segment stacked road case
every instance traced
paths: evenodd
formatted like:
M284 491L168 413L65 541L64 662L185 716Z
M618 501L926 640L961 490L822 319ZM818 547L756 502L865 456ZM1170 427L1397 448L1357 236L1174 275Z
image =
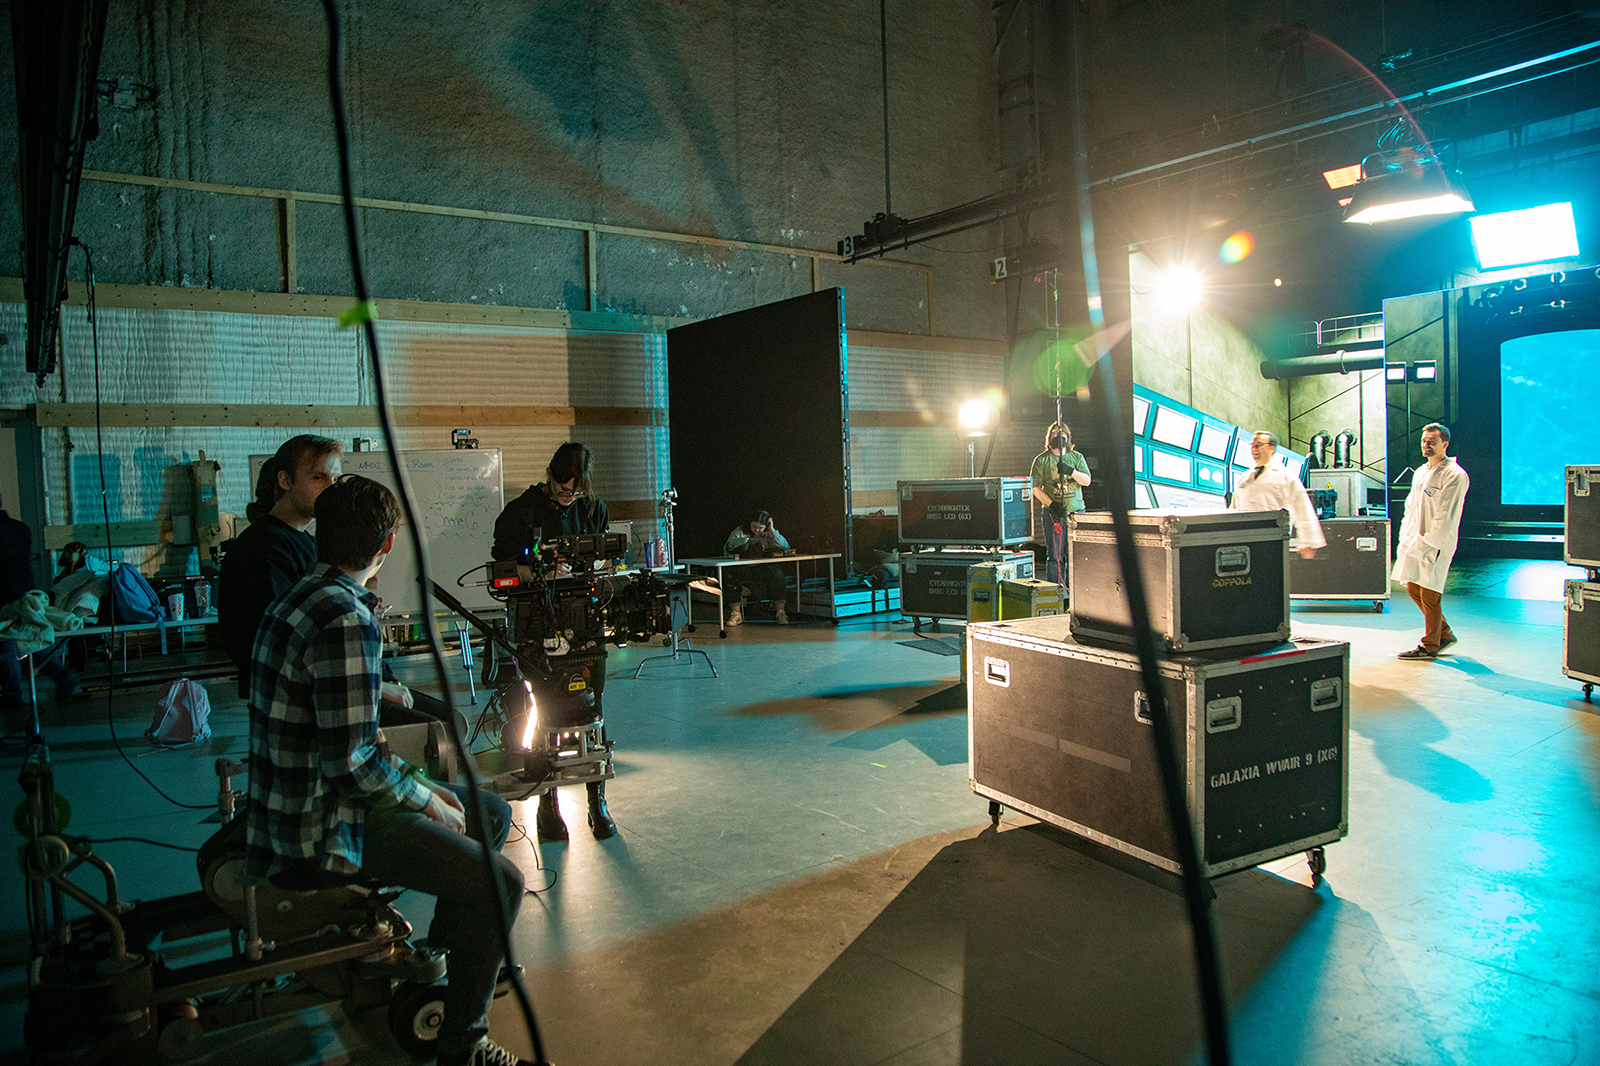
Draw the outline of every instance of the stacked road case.
M976 793L1175 873L1178 855L1166 815L1140 664L1131 651L1083 645L1072 637L1067 620L1058 616L969 626L969 782ZM1305 639L1252 655L1213 651L1164 659L1159 666L1175 745L1183 756L1187 802L1200 836L1202 874L1208 878L1302 851L1311 852L1314 877L1322 873L1321 847L1348 833L1348 643Z
M1202 875L1212 877L1304 850L1310 857L1314 884L1323 873L1323 845L1346 836L1348 816L1349 645L1325 640L1286 641L1288 636L1287 515L1276 512L1134 512L1135 547L1162 655L1157 665L1175 747L1182 755L1186 799L1200 838ZM1169 826L1151 731L1155 727L1139 659L1131 648L1133 631L1109 513L1078 513L1069 523L1070 614L968 626L970 784L990 800L993 817L1006 804L1167 870L1178 871L1178 852Z
M1288 564L1287 559L1288 517L1284 511L1174 510L1130 512L1136 550L1150 608L1152 627L1170 650L1180 652L1254 644L1277 644L1289 638ZM1068 549L1072 634L1092 640L1132 643L1132 627L1110 512L1077 512L1068 518Z

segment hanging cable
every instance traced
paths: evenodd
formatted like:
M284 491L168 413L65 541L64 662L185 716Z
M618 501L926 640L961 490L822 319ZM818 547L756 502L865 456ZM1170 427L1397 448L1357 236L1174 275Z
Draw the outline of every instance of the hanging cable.
M86 299L88 320L91 326L94 384L94 406L100 498L108 563L114 568L127 562L110 563L113 553L105 464L102 416L102 395L96 297L96 279L91 249L79 239L73 237L71 242L83 251L86 263ZM106 596L111 601L106 716L107 728L116 749L123 761L161 797L179 808L196 810L209 809L215 804L188 804L177 800L162 789L132 761L124 749L116 732L114 716L116 679L115 644L117 629L117 609L114 581L110 581Z
M447 711L446 717L454 746L462 754L461 767L476 818L483 870L496 908L498 931L507 970L513 974L512 987L526 1025L536 1063L548 1063L533 1007L515 967L509 916L499 886L476 772L467 753L458 719L452 685L448 683L442 646L433 619L434 599L420 532L422 527L414 508L404 463L394 463L399 496L416 560L422 612L431 656ZM386 443L391 453L398 456L399 449L392 422L372 304L362 260L352 175L350 142L342 80L344 42L335 0L322 0L329 27L329 88L337 141L342 200L357 305L350 317L360 321L368 343L376 405Z
M1086 299L1103 405L1104 454L1111 469L1105 483L1142 677L1153 726L1151 730L1170 830L1176 844L1194 949L1197 982L1210 1062L1215 1066L1230 1066L1226 1008L1215 929L1200 868L1199 850L1184 793L1184 785L1159 668L1143 578L1135 548L1125 492L1124 456L1130 454L1104 327L1103 301L1099 278L1084 126L1082 68L1077 5L1069 5L1071 46L1074 159Z

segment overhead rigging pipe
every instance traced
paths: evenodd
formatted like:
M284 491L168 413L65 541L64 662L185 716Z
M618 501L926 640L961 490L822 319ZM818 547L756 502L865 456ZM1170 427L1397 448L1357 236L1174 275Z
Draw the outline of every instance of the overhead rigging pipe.
M1260 365L1261 376L1269 380L1283 380L1307 376L1381 369L1385 366L1385 352L1383 348L1349 350L1341 349L1335 353L1312 355L1272 361L1263 361Z

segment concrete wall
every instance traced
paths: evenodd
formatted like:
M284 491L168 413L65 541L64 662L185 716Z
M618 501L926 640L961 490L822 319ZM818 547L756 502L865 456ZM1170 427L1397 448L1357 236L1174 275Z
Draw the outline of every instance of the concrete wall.
M878 7L863 3L598 3L582 0L453 4L400 0L386 4L342 4L347 36L346 91L358 196L829 251L885 205ZM337 157L326 82L327 31L319 5L277 0L231 3L132 1L112 5L100 73L150 97L100 105L101 135L87 150L86 169L231 186L337 194ZM367 265L374 294L391 298L706 317L811 291L810 261L770 252L686 245L627 235L601 235L597 245L598 286L590 305L580 233L484 220L372 211L364 213ZM978 0L932 0L889 7L889 92L893 209L903 217L930 212L994 190L995 100L988 7ZM78 235L96 251L102 282L256 291L283 290L283 220L274 200L86 180L78 210ZM998 337L1004 325L982 261L962 253L984 247L984 237L968 234L898 257L932 264L936 332ZM928 333L930 296L919 273L862 266L828 269L819 286L846 285L851 327ZM344 233L336 206L301 201L295 208L297 291L334 294L351 290ZM18 274L15 209L6 207L0 225L0 275ZM15 92L6 38L0 92ZM0 130L0 151L15 155L15 129Z
M850 329L877 331L851 358L858 410L926 413L927 429L895 416L858 428L854 459L865 501L891 498L894 479L965 473L967 452L943 426L967 391L1003 385L1004 293L987 282L987 235L979 230L895 254L898 265L832 263L835 242L886 206L878 6L856 2L440 3L343 4L356 194L399 207L360 211L368 281L375 297L437 304L426 323L386 323L381 332L398 403L601 411L601 425L473 424L485 446L505 447L507 492L540 478L549 452L564 439L582 438L597 450L597 483L623 517L649 508L664 482L671 447L666 429L605 422L607 409L664 409L665 327L840 284ZM21 343L0 350L0 407L54 401L142 404L365 404L373 399L364 343L317 311L255 314L228 293L350 294L349 256L338 206L314 199L340 192L326 81L327 30L318 5L276 0L231 3L132 1L112 5L100 75L128 91L121 104L103 100L78 207L76 233L92 248L101 285L152 287L101 314L98 386L92 333L80 305L64 310L64 370L38 391L21 370ZM894 213L915 217L995 189L995 92L989 7L979 0L889 5L889 139ZM243 460L308 427L339 437L374 436L374 425L193 427L156 421L108 431L98 443L85 428L45 428L47 511L34 524L95 521L100 457L105 456L118 519L144 519L179 509L172 467L205 452L224 461L223 510L240 511L248 494ZM15 199L0 206L0 278L20 271ZM1025 472L1033 433L1003 438L991 473ZM504 325L520 307L566 313L567 326ZM15 93L8 22L0 30L0 99ZM445 429L403 431L401 447L440 447ZM0 330L21 341L21 306L0 305ZM946 346L880 338L930 333L978 340ZM15 126L0 123L0 156L16 158ZM199 288L228 299L226 312L183 295ZM70 277L85 276L75 252Z
M1162 265L1143 251L1129 255L1133 316L1133 381L1157 392L1249 430L1267 430L1286 442L1289 436L1288 392L1283 382L1262 378L1259 368L1266 355L1220 311L1207 308L1204 296L1200 305L1184 311L1164 305L1159 294Z

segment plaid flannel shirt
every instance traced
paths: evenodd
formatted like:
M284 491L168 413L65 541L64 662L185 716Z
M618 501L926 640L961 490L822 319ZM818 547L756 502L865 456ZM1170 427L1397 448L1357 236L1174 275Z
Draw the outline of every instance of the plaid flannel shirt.
M380 749L378 723L382 636L371 610L377 598L340 568L321 563L270 606L258 630L252 653L250 798L247 827L247 870L258 877L305 864L336 874L354 874L361 866L363 815L368 807L402 806L415 811L426 807L432 792L397 758Z

